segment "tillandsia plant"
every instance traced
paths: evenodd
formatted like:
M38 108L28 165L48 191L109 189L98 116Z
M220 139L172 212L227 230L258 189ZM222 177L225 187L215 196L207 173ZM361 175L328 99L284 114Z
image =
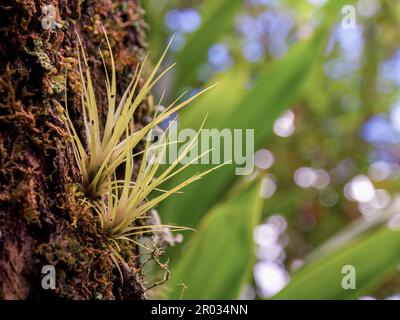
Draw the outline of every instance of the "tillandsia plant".
M68 108L66 108L67 125L71 138L74 155L82 176L81 186L86 198L82 201L90 205L98 214L101 226L110 241L111 256L122 277L118 261L124 261L120 253L119 241L129 241L141 246L145 246L136 240L139 236L147 233L164 232L166 227L172 231L185 230L190 228L158 224L138 225L136 220L147 218L146 214L159 203L174 193L179 193L181 189L221 166L217 166L204 172L196 174L187 180L168 190L161 190L159 186L195 162L210 150L193 159L189 162L174 170L185 156L198 144L199 133L188 143L178 157L166 168L161 165L167 146L180 141L168 141L167 134L169 127L164 131L160 141L156 144L151 144L151 137L154 129L162 122L171 118L171 116L189 103L198 96L211 88L207 88L197 94L182 102L178 102L183 95L176 100L159 114L155 114L153 120L141 129L136 130L133 121L134 112L157 82L172 66L168 68L158 76L156 75L171 42L169 44L141 89L138 89L138 81L142 74L144 62L141 66L136 68L134 76L117 106L116 101L116 75L114 61L111 47L105 32L111 63L111 80L110 80L103 55L101 54L105 70L108 107L105 126L101 125L90 72L83 46L79 39L79 47L80 51L79 68L83 88L82 99L82 110L86 143L82 141L68 114ZM144 151L133 154L134 147L147 137ZM116 170L121 164L125 164L125 172L123 180L118 180ZM134 161L140 163L138 175L133 182ZM161 192L155 197L152 192ZM136 159L141 154L141 159ZM81 64L81 56L84 64Z
M212 86L205 89L193 96L182 102L177 103L184 94L171 104L148 124L139 130L135 130L133 119L134 113L155 85L174 65L167 68L157 77L157 73L171 43L172 39L140 90L138 85L147 57L142 64L137 66L132 79L117 106L116 95L116 73L113 55L108 38L103 28L108 47L111 66L111 81L108 73L103 54L99 51L105 68L106 80L106 86L108 101L107 117L103 127L98 115L98 108L93 87L91 75L83 46L78 35L79 45L79 68L83 91L82 98L82 108L84 127L84 133L87 144L87 149L72 122L66 106L66 116L68 123L68 128L72 137L72 144L76 160L82 176L82 190L88 198L95 198L104 193L107 187L107 179L124 160L125 154L125 149L133 150L149 131L181 109L201 94L210 89ZM126 130L133 123L133 129L129 135L124 137ZM83 69L82 60L84 64Z
M94 202L94 208L100 218L101 225L107 234L108 238L115 246L110 248L113 254L113 259L123 260L118 252L119 250L118 241L123 240L130 241L149 250L151 250L134 239L147 233L164 232L166 227L172 231L193 230L189 228L170 225L160 224L136 225L135 222L139 219L145 219L147 213L158 204L173 194L178 193L186 186L198 180L224 164L215 167L200 173L198 173L169 190L160 189L159 186L195 162L207 153L211 151L211 149L199 155L178 169L174 170L185 156L194 148L198 145L198 134L186 145L184 149L174 161L166 168L160 169L160 165L165 154L167 146L178 141L169 141L165 138L170 127L168 127L155 145L150 145L151 139L147 138L145 149L141 152L142 156L139 171L136 180L132 183L134 157L138 155L133 155L128 145L126 146L124 155L125 161L125 174L123 180L118 180L109 175L107 179L107 191L103 196L101 200ZM153 192L160 193L155 197ZM149 200L150 194L154 196Z
M133 173L133 167L134 159L137 154L134 156L128 146L126 146L124 155L125 161L125 173L124 180L119 181L109 175L107 180L108 184L107 192L102 201L95 202L96 211L99 213L102 227L107 231L109 237L115 239L123 239L127 240L129 236L149 232L153 232L160 228L169 227L175 230L177 228L181 230L184 227L180 227L161 225L154 225L135 227L133 225L136 220L144 217L147 212L172 194L177 193L186 186L211 172L220 166L217 166L201 173L198 173L169 190L161 190L159 186L195 162L207 153L211 151L211 149L197 156L178 169L174 170L182 160L193 148L197 147L198 141L198 134L190 141L180 153L178 157L166 168L159 170L166 152L166 147L171 144L179 142L177 141L170 141L166 138L169 127L164 132L157 143L151 146L151 138L147 139L145 149L139 154L143 154L140 165L139 171L135 182L131 182ZM148 201L148 198L153 191L162 193ZM144 229L152 229L147 231Z

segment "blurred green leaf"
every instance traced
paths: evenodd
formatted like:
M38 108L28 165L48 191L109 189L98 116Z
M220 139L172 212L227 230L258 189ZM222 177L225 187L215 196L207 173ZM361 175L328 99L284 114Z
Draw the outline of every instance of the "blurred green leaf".
M370 293L389 275L395 271L400 262L400 231L396 231L384 229L359 239L308 265L295 274L287 286L273 298L278 299L354 299L366 294ZM344 290L341 285L343 277L342 268L347 265L354 266L356 271L356 290Z
M254 129L255 139L255 147L260 148L271 135L274 120L296 99L312 66L320 54L325 40L326 32L319 32L313 39L299 44L292 48L284 58L275 62L262 71L253 87L244 94L238 93L241 97L238 103L231 103L228 97L236 95L236 87L222 86L221 90L215 95L216 101L204 100L206 103L199 103L193 111L188 113L191 116L182 115L180 128L189 127L196 127L195 122L199 123L210 110L210 117L205 124L205 128L226 129ZM236 179L234 165L227 165L185 189L184 193L171 198L161 205L160 212L165 220L179 225L196 226L203 213L207 211L224 193ZM193 165L170 183L174 185L199 171L205 170L213 165ZM224 103L225 98L230 103Z
M209 211L202 221L197 232L193 236L188 244L184 254L172 272L172 278L169 283L170 291L168 298L201 299L235 299L239 297L241 287L248 276L254 259L254 243L252 234L255 225L259 223L261 210L262 200L259 194L260 184L258 180L249 187L234 194L225 202L220 204ZM183 283L187 288L183 290Z
M216 42L233 23L236 14L242 6L245 0L222 0L218 1L210 0L203 3L201 12L202 16L202 23L198 30L189 36L185 46L177 55L176 60L178 61L176 73L176 88L180 88L181 86L190 84L195 76L199 66L200 66L206 61L208 49Z
M141 4L144 9L144 13L145 19L149 27L147 32L147 36L150 50L149 51L151 57L157 62L159 55L164 49L167 42L168 29L165 27L164 20L164 14L173 7L177 5L175 0L164 1L154 0L146 0L141 2Z
M201 96L192 102L189 108L184 109L180 114L180 122L179 126L182 128L195 128L200 124L202 119L207 115L206 127L211 128L211 125L217 126L223 122L227 114L243 97L246 92L246 88L249 78L249 71L246 66L241 65L237 65L230 70L224 73L217 73L209 82L209 84L219 84L206 94Z

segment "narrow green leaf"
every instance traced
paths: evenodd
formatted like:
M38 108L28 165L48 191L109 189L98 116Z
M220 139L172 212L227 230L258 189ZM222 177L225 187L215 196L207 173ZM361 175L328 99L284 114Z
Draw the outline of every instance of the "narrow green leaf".
M382 282L387 276L394 272L400 263L400 231L396 231L387 229L382 229L377 232L363 237L343 247L320 259L316 260L296 273L288 285L279 293L275 297L275 299L354 299L373 292ZM342 272L342 268L348 265L355 267L356 283L356 289L343 289L342 285L342 281L346 274Z
M258 193L260 185L258 181L244 191L234 195L224 202L210 210L202 221L197 232L193 236L188 244L184 254L172 271L172 278L169 283L169 291L168 298L179 299L234 299L238 298L241 287L249 274L254 261L254 243L252 235L253 229L260 219L262 200Z

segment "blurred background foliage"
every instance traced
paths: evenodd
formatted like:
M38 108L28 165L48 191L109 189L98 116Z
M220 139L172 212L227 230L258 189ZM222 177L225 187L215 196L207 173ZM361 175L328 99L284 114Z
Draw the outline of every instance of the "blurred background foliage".
M171 279L162 290L155 290L152 295L165 298L278 299L307 298L341 299L348 298L400 298L400 233L396 230L400 223L399 177L400 143L400 34L398 30L400 19L400 3L388 0L167 0L142 0L146 14L151 55L155 60L170 38L175 33L167 63L177 62L176 68L162 82L155 93L156 99L165 88L166 100L173 100L186 89L190 96L209 84L219 82L218 86L194 102L178 116L179 128L198 128L207 113L206 128L255 128L256 170L249 178L234 175L234 166L228 165L187 188L184 193L167 200L159 209L163 222L196 228L197 232L184 234L184 242L168 250ZM355 266L357 274L357 289L345 291L341 286L344 265ZM356 10L356 27L348 30L342 27L342 6L351 4ZM207 169L207 165L196 165L189 169L186 176ZM183 174L171 183L185 178Z

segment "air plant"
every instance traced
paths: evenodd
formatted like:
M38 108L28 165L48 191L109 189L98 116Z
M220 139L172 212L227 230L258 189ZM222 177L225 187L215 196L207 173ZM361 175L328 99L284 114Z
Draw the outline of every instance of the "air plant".
M132 154L131 150L127 146L124 153L125 161L125 174L123 180L117 180L111 176L108 176L107 183L107 191L103 196L101 200L94 202L94 209L98 214L102 228L106 233L108 238L114 245L111 249L114 259L124 260L118 253L120 249L118 243L121 239L131 242L150 250L135 239L141 235L158 232L162 232L168 227L171 231L194 230L189 228L177 226L161 224L157 225L136 225L137 220L147 218L146 214L159 203L175 193L179 193L183 188L215 170L224 164L215 167L200 173L198 173L169 190L160 189L159 186L186 168L194 163L204 155L213 149L208 150L180 167L176 168L181 161L192 149L197 147L198 143L198 134L191 140L175 160L166 168L160 169L160 165L165 154L167 146L178 141L169 141L166 137L169 126L164 132L156 145L150 145L151 139L147 139L144 151L140 152L142 155L139 171L136 180L132 182L134 158L139 154ZM160 194L149 199L148 197L157 191Z
M116 95L116 75L115 64L110 44L106 33L103 28L108 47L111 65L111 81L108 74L103 54L99 51L105 68L108 107L105 125L102 125L98 115L98 110L91 75L83 46L78 35L80 53L79 54L79 71L83 89L82 100L82 109L84 128L84 137L87 143L87 149L72 122L66 106L66 116L70 133L72 137L72 144L75 157L82 176L82 190L88 198L96 198L105 192L108 178L125 159L125 150L133 150L149 131L181 109L201 94L210 89L212 86L205 89L193 96L182 102L177 103L183 95L176 100L148 124L139 130L135 130L133 120L134 113L155 85L174 65L167 68L157 77L157 73L171 43L172 39L142 87L138 86L147 57L141 65L136 67L133 77L117 106ZM129 135L124 137L126 129L133 122L133 129ZM84 70L81 59L84 64Z
M165 225L153 226L133 226L136 220L144 217L147 212L161 202L173 194L178 192L186 186L200 179L222 165L217 166L203 172L196 174L169 190L163 190L158 187L163 184L168 180L182 171L212 150L210 149L197 156L189 162L174 170L182 160L192 149L197 147L199 133L186 145L184 149L174 161L167 167L160 170L160 166L164 157L167 146L174 143L178 143L178 141L170 141L166 138L169 126L163 133L159 141L151 146L151 139L147 138L145 149L137 154L133 154L127 145L124 153L125 165L125 172L124 179L119 181L109 175L107 181L108 186L107 190L101 202L96 202L96 210L99 215L102 227L107 233L110 238L128 240L128 237L153 231L165 227ZM142 157L138 174L136 180L132 183L133 167L134 159L138 154L142 154ZM162 193L148 201L149 195L154 191ZM167 226L168 227L182 229L182 227ZM153 229L149 231L145 231L146 228Z
M82 176L81 186L85 196L83 202L92 207L99 217L100 224L110 242L109 248L111 252L111 256L122 277L118 261L122 261L119 244L121 240L132 242L140 246L145 246L136 240L138 236L149 233L162 232L167 228L173 231L186 230L190 228L159 224L141 225L136 224L138 220L147 218L146 214L159 203L173 194L178 193L186 186L218 168L219 166L195 175L169 190L162 190L159 186L195 162L210 150L200 155L188 163L177 168L182 159L198 144L199 132L188 144L176 159L167 167L161 167L161 159L165 156L166 146L179 141L168 141L167 137L168 127L160 138L163 143L151 144L151 139L147 139L144 150L135 154L133 150L143 139L152 135L154 129L162 122L166 120L212 86L205 89L197 94L182 102L178 102L183 95L176 100L161 113L155 115L152 121L139 130L135 130L133 116L136 110L160 78L174 66L172 65L156 77L157 72L167 52L170 42L148 78L139 90L138 85L146 58L141 66L136 68L133 78L118 104L116 102L116 78L115 65L109 40L106 36L111 63L111 81L108 74L103 55L101 55L105 69L108 107L105 125L102 125L98 115L98 110L92 80L85 53L81 41L79 40L80 55L79 60L79 70L83 88L82 101L82 108L85 144L81 139L66 109L67 126L71 137L74 155ZM123 180L117 180L116 170L122 163L126 166ZM135 181L133 181L134 161L140 162L139 171ZM81 62L81 55L84 63L84 69ZM138 155L142 155L141 159L137 160ZM154 192L162 193L154 196Z

